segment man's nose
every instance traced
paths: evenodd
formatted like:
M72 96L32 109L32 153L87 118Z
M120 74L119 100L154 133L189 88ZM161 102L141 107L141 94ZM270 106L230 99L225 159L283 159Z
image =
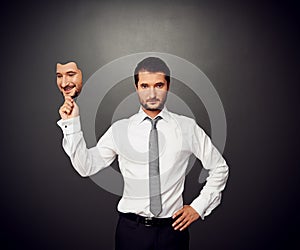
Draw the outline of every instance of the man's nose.
M156 97L156 92L154 87L150 87L149 92L149 96L151 99Z

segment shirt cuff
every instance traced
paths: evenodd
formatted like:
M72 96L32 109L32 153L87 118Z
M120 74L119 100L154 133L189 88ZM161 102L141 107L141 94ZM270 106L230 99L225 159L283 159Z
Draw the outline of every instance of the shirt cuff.
M57 124L62 130L64 135L67 135L76 133L81 131L80 117L78 116L64 120L62 119L57 122Z
M214 208L218 206L220 204L221 198L221 193L217 193L203 194L203 193L193 201L190 205L191 207L195 209L202 219L203 221L204 219L204 217L210 214Z
M205 203L200 201L202 200L196 199L189 205L200 215L200 216L202 220L204 220L206 207L204 204Z

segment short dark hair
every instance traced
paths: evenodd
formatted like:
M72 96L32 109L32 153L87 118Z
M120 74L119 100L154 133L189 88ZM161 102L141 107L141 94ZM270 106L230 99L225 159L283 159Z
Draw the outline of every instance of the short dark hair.
M145 71L153 73L157 72L161 72L165 74L165 78L167 82L167 83L169 87L170 79L170 69L162 59L155 57L149 57L142 60L142 61L138 63L134 71L134 77L135 85L137 86L139 79L139 73Z

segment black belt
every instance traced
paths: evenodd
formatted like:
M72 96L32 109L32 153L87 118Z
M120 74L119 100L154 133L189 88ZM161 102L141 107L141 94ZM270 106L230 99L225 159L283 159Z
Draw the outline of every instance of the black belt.
M146 217L131 213L125 213L119 212L119 214L120 216L136 222L139 223L143 224L147 226L156 226L171 225L174 221L171 217L167 218Z

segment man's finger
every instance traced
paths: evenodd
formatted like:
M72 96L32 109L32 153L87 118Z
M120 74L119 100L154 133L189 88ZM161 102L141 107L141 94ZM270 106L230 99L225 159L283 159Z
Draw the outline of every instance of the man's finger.
M64 105L62 106L61 107L59 111L61 113L66 113L66 110Z
M68 100L66 100L64 104L65 105L71 108L74 106L74 103Z
M184 212L183 208L177 211L177 212L173 214L172 218L174 219L180 215Z
M185 230L192 222L193 221L188 221L184 226L179 229L181 231Z
M189 220L185 217L174 229L176 230L182 228L188 221Z
M63 110L64 113L69 114L71 113L72 109L65 105L64 105L62 110Z
M178 224L182 222L185 218L184 216L180 216L180 217L176 219L176 221L171 225L174 227Z
M65 98L65 100L64 105L68 105L69 107L73 107L74 106L74 102L73 99L67 98Z
M66 100L73 102L73 98L70 96L66 95L65 97L65 101Z

